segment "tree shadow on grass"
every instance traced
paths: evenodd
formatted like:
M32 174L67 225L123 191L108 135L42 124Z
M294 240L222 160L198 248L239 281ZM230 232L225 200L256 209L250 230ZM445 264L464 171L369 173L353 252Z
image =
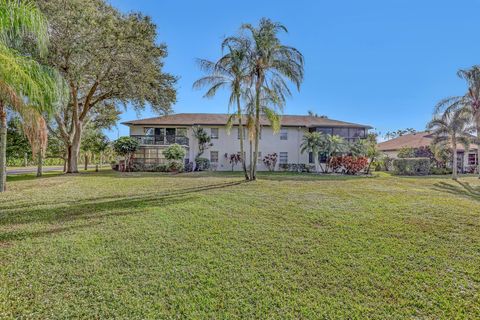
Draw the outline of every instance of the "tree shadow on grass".
M55 203L45 208L29 208L24 205L20 207L20 211L18 207L13 206L6 210L2 210L0 217L0 225L4 231L0 238L0 243L7 241L22 239L29 237L35 237L72 230L72 229L82 227L77 225L80 220L87 221L90 223L99 221L107 217L116 216L125 216L137 213L141 209L151 207L165 207L180 203L184 203L194 199L196 193L206 192L217 189L221 189L241 185L243 181L231 182L207 185L164 192L144 194L126 197L112 196L93 198L77 201L67 201ZM46 228L42 230L28 231L29 224L45 224ZM89 227L87 223L84 227ZM69 227L70 223L74 227Z
M480 201L480 187L475 187L471 186L468 182L459 181L453 182L456 184L453 184L442 181L442 182L435 183L433 189L437 191L446 192L455 195L469 198L475 200Z

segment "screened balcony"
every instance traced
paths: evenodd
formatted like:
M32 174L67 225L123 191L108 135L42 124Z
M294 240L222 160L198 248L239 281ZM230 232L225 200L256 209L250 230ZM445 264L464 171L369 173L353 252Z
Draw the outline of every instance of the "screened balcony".
M177 144L185 146L189 146L189 140L187 137L183 136L166 136L168 135L163 136L159 135L160 136L154 135L133 135L130 137L136 138L140 144L141 145L166 145Z
M145 135L131 135L131 137L135 138L139 141L140 145L159 145L157 146L176 144L187 146L189 145L189 140L186 136L188 131L184 128L144 128Z

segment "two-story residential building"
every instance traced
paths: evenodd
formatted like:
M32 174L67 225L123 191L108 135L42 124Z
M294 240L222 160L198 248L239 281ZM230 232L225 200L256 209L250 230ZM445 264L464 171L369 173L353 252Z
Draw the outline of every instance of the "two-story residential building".
M193 161L198 153L198 142L194 135L193 128L199 126L204 128L211 137L212 145L202 156L209 159L214 167L219 171L233 169L227 157L232 154L240 153L239 132L236 122L231 129L227 130L226 126L229 116L225 114L183 113L131 121L122 123L130 127L130 136L137 138L141 145L135 156L135 161L147 164L158 164L164 162L163 150L170 145L176 143L185 147L187 153L185 161ZM266 155L276 153L278 157L278 164L306 164L313 163L313 156L307 153L303 154L299 151L303 135L307 132L317 131L333 135L339 135L349 142L365 138L370 126L334 120L323 117L296 115L283 115L281 121L281 128L279 132L274 132L267 119L261 119L261 131L259 145L258 170L266 170L262 160ZM245 153L249 153L249 143L245 140ZM237 165L234 169L241 170L241 166Z

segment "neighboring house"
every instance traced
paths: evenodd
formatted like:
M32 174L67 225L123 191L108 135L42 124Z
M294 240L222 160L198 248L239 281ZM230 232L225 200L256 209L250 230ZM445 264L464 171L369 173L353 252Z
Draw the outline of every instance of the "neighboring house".
M434 137L430 132L426 131L403 135L398 137L378 144L378 149L391 158L397 158L398 152L403 148L410 148L417 149L423 147L430 147ZM457 147L458 151L457 153L460 172L468 172L475 168L477 161L477 151L478 147L475 143L470 145L470 150L465 151L463 145L459 144Z
M193 161L198 153L198 142L193 133L193 127L200 126L204 128L211 137L212 146L206 150L202 157L209 159L213 167L219 170L231 170L232 166L227 159L227 155L240 153L240 149L238 125L235 123L229 132L226 127L229 115L223 114L183 113L126 122L122 123L130 127L130 136L137 138L141 146L135 156L135 161L147 164L164 163L163 149L172 144L177 143L185 147L187 151L185 162ZM261 131L259 145L258 170L266 170L262 160L266 155L276 153L278 157L277 165L282 164L306 164L313 163L313 158L311 154L303 154L299 151L304 133L311 131L317 131L325 133L338 135L349 141L365 138L370 126L334 120L322 117L295 115L284 115L281 121L281 128L279 132L274 133L266 118L261 120ZM244 151L248 155L250 150L249 143L246 137ZM233 169L241 171L241 165L239 164ZM246 128L245 130L245 137L249 136Z

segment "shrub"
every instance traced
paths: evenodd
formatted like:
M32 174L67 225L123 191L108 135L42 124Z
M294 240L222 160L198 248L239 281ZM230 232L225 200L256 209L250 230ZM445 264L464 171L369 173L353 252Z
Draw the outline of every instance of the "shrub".
M196 171L202 171L209 170L210 168L210 160L206 158L198 157L195 159L195 163Z
M242 158L240 154L241 153L237 153L229 154L225 153L225 159L228 160L231 166L231 170L234 171L234 167L238 164L242 162Z
M276 166L277 160L278 157L276 153L272 153L274 154L269 154L264 157L263 162L269 171L274 171Z
M156 164L158 165L154 165L153 170L153 171L158 172L167 172L168 168L167 164Z
M315 165L311 164L305 164L301 163L301 164L292 163L290 164L279 164L279 170L291 172L295 172L299 173L306 172L315 172Z
M194 163L192 162L188 162L185 166L184 171L187 172L192 172L194 169Z
M343 169L344 173L353 175L358 173L364 170L368 166L369 162L367 157L342 156L344 157L333 157L330 161L330 168L334 171L332 172L337 172L341 169Z
M183 172L184 170L184 165L182 162L175 160L173 160L169 162L167 166L168 170L168 172Z
M170 161L174 161L183 160L186 154L186 150L181 146L178 144L172 144L163 151L163 153L166 159Z
M445 175L452 174L452 169L450 168L444 168L432 167L430 170L430 174L435 175Z
M393 168L394 174L401 175L428 175L430 172L431 161L427 158L401 158L393 160Z

